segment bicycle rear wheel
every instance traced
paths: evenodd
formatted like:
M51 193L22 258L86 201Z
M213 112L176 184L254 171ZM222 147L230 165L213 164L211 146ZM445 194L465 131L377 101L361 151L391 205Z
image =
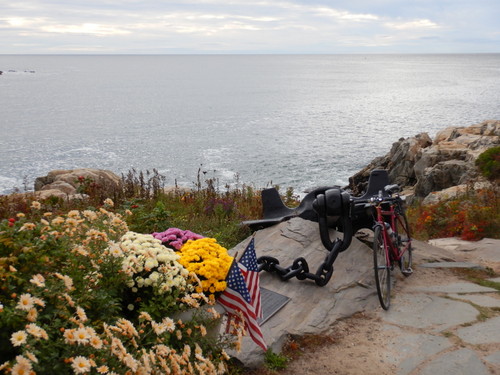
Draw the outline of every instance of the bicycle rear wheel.
M400 257L399 262L400 269L403 275L407 277L413 273L412 266L412 249L411 238L408 221L406 215L403 213L396 213L396 224L397 242L398 252Z
M375 277L377 292L380 303L384 310L388 310L390 303L390 291L391 287L390 274L391 265L385 251L383 231L379 225L374 230L373 253Z

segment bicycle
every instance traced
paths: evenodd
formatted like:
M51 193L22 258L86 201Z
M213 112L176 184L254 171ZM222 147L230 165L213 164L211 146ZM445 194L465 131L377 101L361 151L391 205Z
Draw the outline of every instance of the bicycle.
M403 275L407 277L412 274L412 250L410 230L403 206L403 199L397 194L400 190L399 185L389 185L384 188L385 196L380 190L378 195L369 199L368 206L372 208L372 213L375 223L373 229L374 234L373 245L373 256L376 286L379 300L381 305L384 310L388 310L390 305L391 279L391 272L397 262Z

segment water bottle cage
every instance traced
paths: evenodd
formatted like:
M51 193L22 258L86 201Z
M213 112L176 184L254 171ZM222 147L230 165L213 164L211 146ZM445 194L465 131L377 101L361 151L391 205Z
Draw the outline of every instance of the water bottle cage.
M324 194L318 194L313 203L313 208L317 215L322 243L328 251L328 253L323 262L314 274L309 272L309 266L306 260L302 257L297 258L291 266L285 268L280 266L279 262L276 258L268 256L263 256L258 258L259 270L264 270L268 272L275 273L279 276L281 280L285 281L295 277L300 280L311 279L319 286L325 286L331 278L334 270L333 265L339 253L347 249L351 243L352 235L352 226L350 214L351 210L350 194L336 188L327 190ZM337 221L342 227L344 234L342 239L336 239L332 241L329 234L330 227L328 225L329 218L338 218Z

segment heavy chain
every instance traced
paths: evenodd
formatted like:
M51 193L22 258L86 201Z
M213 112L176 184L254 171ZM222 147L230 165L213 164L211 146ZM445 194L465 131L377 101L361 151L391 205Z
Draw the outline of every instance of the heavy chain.
M333 248L329 252L324 261L318 268L315 274L309 272L309 266L306 260L302 257L295 259L292 265L285 268L280 266L279 262L276 258L268 256L263 256L258 258L259 270L264 270L271 273L275 273L279 276L281 280L285 281L295 277L300 280L310 279L315 281L318 286L325 286L331 278L334 269L333 264L342 247L342 241L337 239L334 244Z

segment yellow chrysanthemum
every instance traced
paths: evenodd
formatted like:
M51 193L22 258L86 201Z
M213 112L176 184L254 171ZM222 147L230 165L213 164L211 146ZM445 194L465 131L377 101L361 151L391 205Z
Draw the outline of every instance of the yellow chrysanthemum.
M226 287L225 280L233 259L228 253L226 248L219 245L214 238L202 238L204 239L192 240L186 242L180 251L181 257L178 262L185 267L188 271L193 272L201 279L201 290L207 294L212 294L223 291ZM197 288L197 292L200 292L200 288Z

